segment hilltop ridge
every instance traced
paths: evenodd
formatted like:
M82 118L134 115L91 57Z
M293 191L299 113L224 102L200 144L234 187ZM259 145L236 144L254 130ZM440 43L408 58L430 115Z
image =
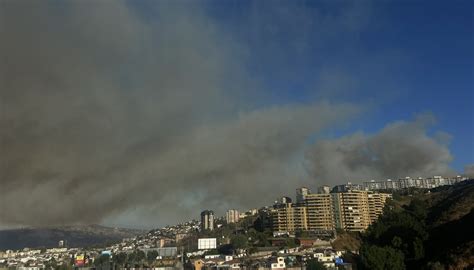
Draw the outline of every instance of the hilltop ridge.
M46 248L57 247L60 240L66 240L68 247L85 247L104 244L119 241L124 238L131 237L146 232L142 230L121 228L115 228L94 224L89 225L54 226L48 227L31 227L15 229L0 230L0 250L11 249L20 249L25 247L34 248Z

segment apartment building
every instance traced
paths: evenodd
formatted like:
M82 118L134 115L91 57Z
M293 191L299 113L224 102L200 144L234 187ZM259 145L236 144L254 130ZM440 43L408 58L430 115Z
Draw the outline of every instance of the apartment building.
M369 212L370 223L374 223L383 212L384 207L387 200L387 199L392 197L392 195L387 193L378 193L368 192L368 196Z
M347 192L335 193L332 194L335 206L334 211L335 218L336 228L340 228L349 231L364 231L371 223L369 211L368 193L367 191L353 190L348 190Z
M350 231L365 231L371 223L375 222L382 213L387 200L392 194L380 193L369 191L347 189L345 192L306 194L304 201L293 205L290 198L285 197L275 204L272 211L272 218L273 230L276 232L292 232L300 230L305 231L332 231L338 228Z
M210 231L214 230L214 212L210 210L203 210L205 211L201 212L201 230L210 230Z
M302 203L304 202L306 198L311 192L308 188L304 187L303 187L296 189L296 202L298 203Z
M272 224L274 232L285 232L304 231L308 231L307 220L307 210L305 206L299 206L292 203L281 203L275 205L271 213L272 217Z
M234 209L231 209L226 212L226 222L229 223L235 223L239 221L240 216L239 211Z
M322 194L310 194L306 195L305 205L307 209L307 223L308 230L335 230L334 210L332 198L331 194L327 193Z
M425 188L423 189L434 188L446 185L453 185L460 182L469 179L461 176L451 177L434 176L427 178L415 178L407 177L400 179L396 180L386 179L388 180L378 181L373 180L363 183L365 190L394 190L410 188Z

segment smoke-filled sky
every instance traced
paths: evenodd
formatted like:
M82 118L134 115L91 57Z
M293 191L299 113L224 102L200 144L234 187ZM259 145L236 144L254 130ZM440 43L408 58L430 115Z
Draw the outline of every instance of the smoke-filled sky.
M0 227L33 226L98 223L125 227L152 228L196 218L202 209L213 209L220 215L228 208L246 209L267 205L280 195L293 195L295 188L303 185L313 188L323 184L331 185L375 179L440 175L474 174L473 45L473 1L467 1L375 1L216 1L208 2L186 1L7 1L0 3Z

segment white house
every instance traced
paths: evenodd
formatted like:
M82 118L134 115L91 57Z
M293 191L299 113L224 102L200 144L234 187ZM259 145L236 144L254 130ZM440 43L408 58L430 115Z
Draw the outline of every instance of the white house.
M284 269L286 268L285 261L283 257L277 257L276 259L274 258L272 259L271 264L271 269L273 270L280 269Z

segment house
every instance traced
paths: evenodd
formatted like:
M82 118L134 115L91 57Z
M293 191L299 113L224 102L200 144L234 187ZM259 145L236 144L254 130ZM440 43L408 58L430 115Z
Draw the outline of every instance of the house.
M281 247L285 246L286 242L287 242L288 238L274 238L269 241L271 241L271 245L275 247Z
M297 237L296 242L300 247L311 247L315 245L315 243L319 240L316 238L298 238Z
M241 261L237 259L233 259L231 260L225 261L221 266L220 264L220 268L226 268L230 269L235 270L241 269Z
M271 269L274 270L282 270L286 268L285 261L283 257L272 257L270 261L271 263Z
M335 253L331 251L326 251L322 252L317 252L313 254L314 258L317 258L318 261L324 264L324 266L328 268L335 267L335 262L334 262L336 258L337 257Z
M204 265L204 261L200 259L198 259L193 262L194 270L200 270L202 269Z

